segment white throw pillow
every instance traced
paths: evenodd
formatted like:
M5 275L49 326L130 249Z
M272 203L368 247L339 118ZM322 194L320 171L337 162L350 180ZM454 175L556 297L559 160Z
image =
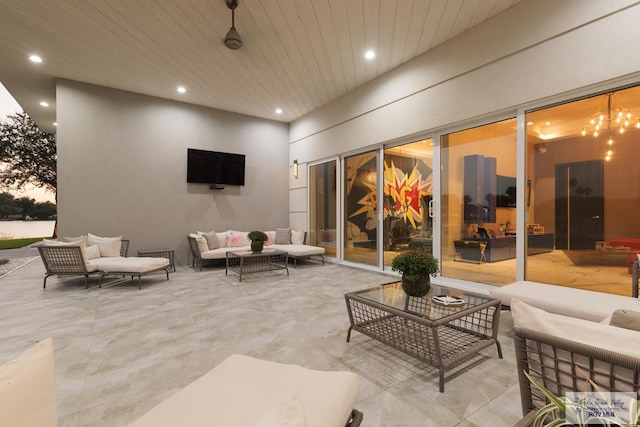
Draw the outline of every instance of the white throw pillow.
M86 245L87 241L87 236L81 235L82 236L74 237L64 237L63 236L62 241L67 242L77 242L75 241L81 240L85 242Z
M296 392L291 398L268 411L257 420L251 424L251 427L306 427L307 423L303 405L298 393Z
M305 231L300 231L292 230L291 233L291 243L297 245L303 245L305 240Z
M22 427L57 427L55 368L52 340L48 338L31 347L20 356L0 366L0 422L1 426Z
M114 237L101 237L93 235L90 233L88 233L87 240L89 245L97 245L100 251L101 257L116 257L120 256L121 244L122 236Z
M227 238L230 234L231 236L231 230L226 230L228 231L217 233L216 233L220 247L225 247L227 246L226 241L227 243Z
M271 245L274 244L276 236L276 232L274 231L265 231L265 233L267 236L267 241L265 242L265 246Z
M101 257L101 254L99 249L97 245L93 245L87 247L85 252L87 260L96 259Z
M531 306L519 300L511 298L511 307L513 322L516 329L524 328L569 340L583 344L606 349L610 351L635 357L640 357L640 342L637 331L617 327L587 320L550 313Z
M276 232L275 244L291 244L291 229L289 228L278 228L277 227Z

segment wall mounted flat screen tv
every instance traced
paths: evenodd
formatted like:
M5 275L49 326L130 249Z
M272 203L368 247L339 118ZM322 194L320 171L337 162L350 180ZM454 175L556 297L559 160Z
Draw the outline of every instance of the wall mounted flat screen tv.
M188 148L187 171L187 183L220 184L245 186L245 155L241 154L219 152L213 151L194 149Z

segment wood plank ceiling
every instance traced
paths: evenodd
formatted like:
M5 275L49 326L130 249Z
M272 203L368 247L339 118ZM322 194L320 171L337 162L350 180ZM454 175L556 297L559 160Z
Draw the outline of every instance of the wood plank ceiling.
M244 44L238 51L224 47L223 39L231 24L231 12L221 0L0 0L0 81L43 130L53 131L55 116L55 79L64 78L271 119L290 122L345 94L523 0L240 0L235 21ZM376 51L376 58L367 62L363 55L368 48ZM27 59L32 53L43 57L42 64L33 64ZM175 88L182 84L188 91L180 95ZM49 102L48 109L38 106L41 100ZM276 107L284 110L280 116L275 113Z

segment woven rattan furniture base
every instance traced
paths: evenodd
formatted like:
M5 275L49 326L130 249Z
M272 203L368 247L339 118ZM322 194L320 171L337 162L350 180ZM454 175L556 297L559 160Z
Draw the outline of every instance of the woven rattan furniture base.
M241 251L228 251L226 254L226 265L225 276L230 270L239 274L239 281L242 282L242 276L246 274L278 270L286 270L287 276L289 275L288 264L288 256L287 252L271 249L263 249L263 252Z
M444 370L472 356L488 346L496 345L499 358L503 358L501 347L497 339L500 311L500 300L489 297L432 285L430 293L423 297L410 297L405 294L398 281L365 290L344 294L351 326L347 334L347 342L350 342L351 331L355 330L412 356L437 368L439 372L439 390L444 393ZM432 299L432 295L448 295L464 299L464 305L458 306L436 304Z
M160 257L169 259L170 262L169 265L173 272L176 272L175 261L175 253L173 249L165 248L160 249L146 249L138 250L138 257Z

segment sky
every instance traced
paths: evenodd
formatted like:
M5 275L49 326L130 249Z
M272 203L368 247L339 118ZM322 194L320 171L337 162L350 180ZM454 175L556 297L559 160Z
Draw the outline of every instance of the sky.
M5 121L6 116L15 114L19 112L23 111L21 107L0 82L0 121ZM18 192L14 191L8 191L14 195L14 196L19 197L27 196L34 199L38 202L42 202L47 201L55 203L55 195L41 188L30 186L23 191ZM0 188L0 191L7 191L5 188Z

